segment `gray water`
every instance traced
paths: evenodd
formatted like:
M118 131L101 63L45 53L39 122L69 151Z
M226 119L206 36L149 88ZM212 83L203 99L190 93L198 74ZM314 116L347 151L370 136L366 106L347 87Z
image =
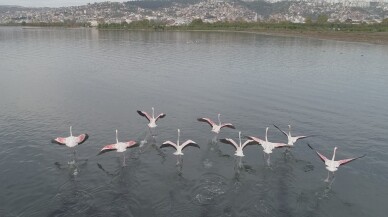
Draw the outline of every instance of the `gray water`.
M388 72L388 46L288 37L280 37L241 33L102 31L87 29L14 28L2 27L0 34L0 216L253 216L386 216L388 193L388 133ZM283 149L274 150L268 165L261 147L257 145L246 146L243 159L235 157L233 147L213 140L224 138L238 139L238 130L244 135L264 137L265 127L269 127L269 141L286 142L286 137L274 128L273 123L284 129L290 124L294 135L318 135L299 142L288 153ZM367 156L339 168L332 183L323 182L328 174L324 165L313 151L307 147L308 142L323 154L331 158L334 146L338 147L336 159L349 158L367 154ZM122 155L114 151L96 156L104 145L115 143L115 129L119 130L119 141L148 140L143 146L125 151L127 167L122 167ZM76 162L72 163L73 149L51 143L52 138L68 136L70 124L74 134L88 133L90 137L85 143L76 147ZM199 144L200 149L192 147L185 149L183 159L177 159L172 148L158 148L166 140L176 141L178 127L181 131L181 140L191 139ZM206 116L216 121L219 112L222 121L233 123L237 129L222 129L217 138L211 131L209 126L195 119ZM153 137L148 134L147 120L136 113L138 109L150 112L153 106L156 113L165 112L167 117L158 121Z

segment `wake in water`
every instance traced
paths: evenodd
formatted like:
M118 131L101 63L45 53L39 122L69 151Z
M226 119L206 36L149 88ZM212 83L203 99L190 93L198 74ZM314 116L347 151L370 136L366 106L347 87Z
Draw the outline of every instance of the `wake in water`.
M88 160L89 159L77 159L77 156L75 148L70 154L70 160L64 165L58 162L55 162L54 164L58 169L63 170L67 170L69 171L69 175L74 178L79 174L81 166L82 167L86 167Z

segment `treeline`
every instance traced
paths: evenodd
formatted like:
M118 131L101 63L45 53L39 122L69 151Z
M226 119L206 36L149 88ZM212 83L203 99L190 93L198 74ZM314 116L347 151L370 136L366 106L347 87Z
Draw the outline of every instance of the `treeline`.
M246 22L242 21L228 22L222 22L208 23L204 22L200 19L193 20L190 24L177 26L172 26L160 21L151 21L147 20L135 21L128 23L124 22L116 24L99 24L98 29L132 29L155 30L159 31L170 30L219 30L242 31L263 31L267 30L298 31L337 31L360 32L388 32L388 18L384 19L382 23L368 24L364 23L354 24L350 22L336 22L330 23L323 17L313 21L306 19L306 23L276 22Z

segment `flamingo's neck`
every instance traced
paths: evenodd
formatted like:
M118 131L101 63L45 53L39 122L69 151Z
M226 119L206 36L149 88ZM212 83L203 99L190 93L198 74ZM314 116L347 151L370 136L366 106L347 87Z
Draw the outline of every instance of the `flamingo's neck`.
M241 142L241 130L239 133L239 145L241 148L242 143Z
M120 143L118 141L118 132L116 128L116 143Z
M180 132L179 128L178 130L178 133L177 146L179 146Z
M221 125L220 116L220 114L218 114L218 117L219 125Z
M152 118L154 118L154 107L152 107Z
M267 136L268 128L267 126L266 131L265 138L268 143L268 141Z
M70 126L70 136L72 136L72 126Z
M332 156L332 160L333 162L335 158L336 150L338 148L334 148L333 157Z
M291 125L289 125L289 136L291 136Z

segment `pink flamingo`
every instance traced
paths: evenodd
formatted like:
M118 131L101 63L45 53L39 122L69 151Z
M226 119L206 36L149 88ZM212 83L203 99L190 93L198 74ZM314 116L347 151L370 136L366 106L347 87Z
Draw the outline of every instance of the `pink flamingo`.
M118 152L119 152L123 153L123 166L126 166L125 161L125 157L124 152L127 150L125 149L133 147L137 144L135 141L121 142L118 141L118 132L116 128L116 143L114 144L107 145L102 148L98 155L100 155L106 152L112 151L115 150Z
M233 145L236 149L235 155L241 157L245 156L244 155L243 152L243 148L250 143L254 141L252 140L247 140L243 143L242 144L241 137L241 130L239 133L239 144L237 144L234 140L229 138L221 139L220 141L224 143Z
M288 140L288 145L290 146L294 146L294 143L298 140L310 137L314 136L313 135L307 136L291 136L291 125L288 125L289 129L289 132L287 133L275 125L274 126L285 135L287 136Z
M332 159L329 159L317 151L309 144L308 145L309 147L316 152L316 153L319 157L325 164L328 171L328 175L326 179L325 178L325 182L328 182L329 180L329 176L331 171L332 172L334 177L334 172L338 170L339 166L344 165L350 162L363 157L367 155L365 154L363 155L358 157L345 159L341 160L335 160L335 158L337 147L334 147L334 151L333 154Z
M218 114L218 121L219 123L217 124L210 119L208 118L198 118L197 120L201 122L205 122L209 124L212 127L211 131L217 133L217 134L219 133L221 128L226 127L233 129L235 129L235 128L231 123L227 123L221 124L220 118L220 114Z
M268 126L266 129L265 140L259 139L261 138L250 136L246 136L250 139L251 139L262 146L263 148L264 153L268 154L268 158L267 162L268 166L270 162L270 154L274 151L272 150L276 148L289 147L289 145L284 143L276 143L270 142L269 143L267 133L268 135L268 128L269 130Z
M52 142L61 145L66 145L66 146L71 148L83 143L89 138L88 134L82 134L78 136L73 136L72 133L72 126L70 126L70 136L68 137L57 137L57 138L52 140Z
M171 146L176 149L176 152L172 153L175 155L184 155L182 151L184 148L188 146L192 146L200 148L198 144L191 140L188 140L183 143L180 146L180 129L178 129L178 138L176 143L170 142L172 141L167 141L163 143L160 147L161 148L168 147L166 146Z
M156 121L161 118L163 118L167 115L163 113L159 114L156 118L154 115L154 107L152 107L152 116L147 113L148 112L138 110L137 113L142 116L146 118L149 122L148 126L150 127L148 128L154 128L158 125L156 125Z

